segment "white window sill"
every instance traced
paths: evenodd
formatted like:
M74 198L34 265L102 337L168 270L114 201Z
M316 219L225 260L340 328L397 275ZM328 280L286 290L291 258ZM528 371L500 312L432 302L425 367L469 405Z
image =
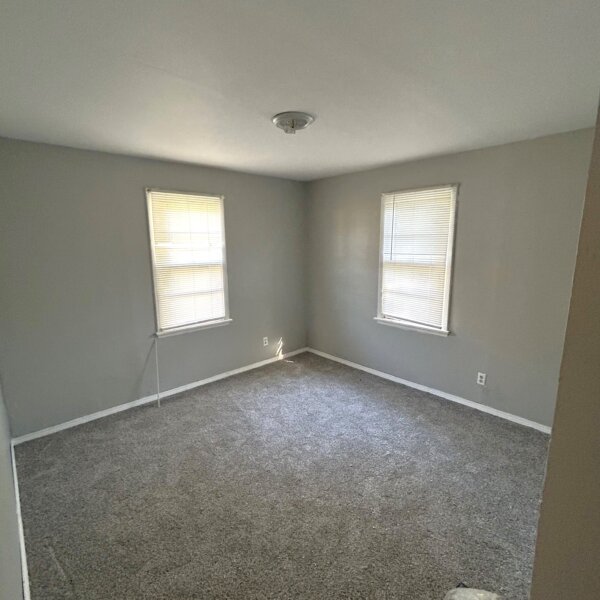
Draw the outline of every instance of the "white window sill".
M446 337L450 334L450 331L438 329L405 321L381 317L374 317L375 321L380 324L396 327L407 330L415 331L423 333Z
M232 318L225 318L216 320L193 324L188 326L175 328L157 332L156 331L155 336L160 338L165 337L207 329L226 325L232 322Z

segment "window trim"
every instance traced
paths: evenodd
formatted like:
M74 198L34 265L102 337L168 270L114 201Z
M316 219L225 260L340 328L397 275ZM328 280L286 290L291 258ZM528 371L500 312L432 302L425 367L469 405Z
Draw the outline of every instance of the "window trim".
M228 275L227 268L225 218L225 198L222 194L182 191L160 188L146 187L145 191L150 249L152 280L155 321L155 337L164 337L226 325L232 322L229 310ZM160 308L156 283L156 269L155 238L152 205L152 192L196 197L201 196L221 199L221 218L223 251L224 303L225 313L223 317L218 319L210 319L164 329L160 327Z
M451 303L451 291L453 280L453 265L457 211L458 207L458 195L459 183L431 185L385 192L381 193L380 208L380 228L377 307L377 316L373 318L377 323L428 334L447 336L453 333L449 327L449 322ZM439 328L424 324L387 316L382 313L382 292L383 254L385 215L385 197L394 194L401 194L435 189L446 188L451 189L452 199L452 207L450 217L448 243L448 251L446 257L446 263L442 320L442 327Z

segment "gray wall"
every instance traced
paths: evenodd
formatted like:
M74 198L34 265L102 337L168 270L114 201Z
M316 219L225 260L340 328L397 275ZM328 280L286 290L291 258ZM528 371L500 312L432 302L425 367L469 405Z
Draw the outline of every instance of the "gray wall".
M10 433L6 411L0 386L0 541L0 597L4 600L19 600L23 598L22 589L20 551L15 496L15 492L13 484L12 461L10 445Z
M304 346L307 338L312 347L398 376L546 424L551 423L592 136L591 129L526 142L397 165L304 184L208 168L0 139L0 279L5 283L0 292L0 369L14 435L20 435L152 394L155 388L151 333L155 329L144 191L147 186L224 194L232 325L162 339L161 343L161 389L166 390L273 356L277 339L284 338L286 352ZM442 338L379 325L372 320L376 310L380 196L381 192L452 181L460 184L450 337ZM475 384L476 371L488 372L488 384L484 389ZM271 338L270 348L262 348L262 336Z
M600 598L600 434L600 314L599 309L600 287L600 112L582 223L573 289L561 369L561 376L540 519L531 598L535 600L552 600Z
M413 162L316 181L308 186L308 342L312 348L547 425L552 422L559 370L593 131L584 130L525 142ZM450 324L453 335L445 338L379 325L373 320L377 306L380 193L442 183L460 183ZM489 374L485 389L475 384L477 371Z
M226 326L165 338L160 341L161 389L169 389L276 355L276 340L283 338L286 352L305 346L304 267L304 184L236 172L0 139L0 280L4 282L0 295L0 369L14 436L27 433L154 393L155 381L151 334L155 331L150 259L144 191L146 186L224 194L231 323ZM270 337L269 348L262 347L262 336Z

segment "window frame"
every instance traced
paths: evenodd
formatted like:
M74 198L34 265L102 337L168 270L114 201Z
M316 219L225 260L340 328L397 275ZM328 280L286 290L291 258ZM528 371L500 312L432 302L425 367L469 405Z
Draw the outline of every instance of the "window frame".
M164 337L226 325L233 321L230 316L229 303L228 276L227 265L225 218L225 196L221 194L181 191L169 189L147 187L145 190L150 249L155 321L155 337ZM195 322L180 326L162 329L160 325L160 306L156 282L156 264L155 237L152 204L152 192L167 194L174 194L182 196L205 197L219 199L221 204L221 219L223 254L223 286L225 314L221 318Z
M459 183L431 185L413 188L383 192L380 201L380 228L377 307L377 316L373 318L377 323L392 326L403 329L446 337L452 333L449 327L453 277L453 266L458 200ZM452 207L450 214L448 249L446 256L446 263L442 319L442 324L441 328L393 317L385 316L382 311L383 258L385 215L385 205L386 197L395 194L403 194L437 189L448 188L451 192Z

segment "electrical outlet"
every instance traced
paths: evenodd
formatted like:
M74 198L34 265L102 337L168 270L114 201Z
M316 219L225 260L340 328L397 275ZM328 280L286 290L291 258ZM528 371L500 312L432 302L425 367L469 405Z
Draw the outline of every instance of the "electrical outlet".
M263 346L268 346L269 342L268 337L263 337Z
M486 385L487 375L486 373L478 372L477 377L477 384L479 385L484 386Z

